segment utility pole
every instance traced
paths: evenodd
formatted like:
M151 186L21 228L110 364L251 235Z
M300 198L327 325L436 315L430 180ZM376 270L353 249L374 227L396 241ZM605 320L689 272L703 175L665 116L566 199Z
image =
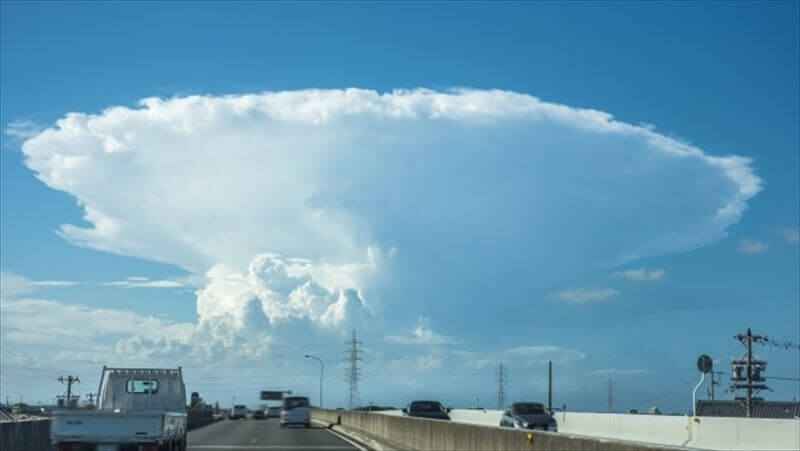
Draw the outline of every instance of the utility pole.
M73 383L80 383L79 377L70 375L67 375L66 381L62 375L58 380L62 383L67 383L67 392L66 396L67 408L70 408L72 405L71 388Z
M608 413L612 413L614 405L615 399L615 386L613 380L609 378L607 386L607 397L608 409Z
M710 400L715 400L715 386L720 385L720 382L715 379L715 375L720 376L724 373L716 371L712 371L710 372L711 376L711 381L710 385L708 389L708 395Z
M745 355L739 359L732 361L731 389L735 391L742 389L746 390L746 395L744 399L746 416L751 418L753 408L754 394L761 390L766 390L769 388L764 384L765 380L761 375L766 366L766 361L753 358L752 347L753 342L762 342L766 341L766 337L753 334L749 327L746 334L737 334L734 338L741 342L745 349Z
M357 361L362 360L359 355L362 351L360 347L363 343L357 340L356 331L352 330L352 339L345 342L346 352L345 362L348 367L346 378L348 385L348 408L351 409L358 406L360 399L358 386L361 376Z
M548 364L548 413L552 414L552 361L549 361Z
M507 373L507 369L501 361L497 368L496 373L497 395L497 408L501 410L505 408L506 402L506 393Z

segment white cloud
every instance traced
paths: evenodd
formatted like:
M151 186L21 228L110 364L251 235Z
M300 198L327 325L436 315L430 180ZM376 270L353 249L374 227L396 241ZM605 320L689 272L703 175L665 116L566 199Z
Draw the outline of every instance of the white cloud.
M317 327L347 327L389 309L415 318L421 306L433 302L499 302L567 271L617 266L637 258L689 250L723 239L762 185L746 158L714 155L656 132L653 127L623 123L604 112L544 102L533 96L504 91L462 90L439 92L422 89L384 93L358 89L316 90L142 100L137 108L113 106L99 114L71 113L23 143L26 164L44 184L76 197L90 226L62 225L60 234L77 245L177 265L209 280L198 293L199 326L221 331L214 321L240 325L261 315L270 325L303 320ZM616 295L615 289L569 290L558 295L568 302L586 302ZM476 289L460 296L464 281L507 280L495 287L491 300ZM592 224L593 234L585 234L587 222ZM688 177L695 183L675 183ZM262 255L283 255L276 260Z
M607 300L620 294L618 290L611 288L605 288L583 289L579 288L577 289L570 289L557 292L550 295L551 298L568 303L579 304L588 303L598 301Z
M188 286L186 282L175 279L170 279L152 280L146 277L136 276L130 277L123 280L109 282L105 282L104 285L122 288L182 288Z
M5 130L5 134L15 140L24 140L29 139L39 134L45 127L32 121L26 120L18 120L7 123Z
M0 296L7 297L15 297L20 295L32 293L41 287L67 287L81 284L81 282L64 280L31 280L24 276L8 271L0 271Z
M447 345L459 343L453 337L437 334L430 327L430 321L428 317L420 316L417 321L417 325L413 330L411 336L397 335L390 335L386 336L386 341L393 343L419 345Z
M796 228L784 227L773 227L772 230L773 233L779 236L787 243L792 244L796 244L800 243L800 229Z
M738 243L737 248L741 253L753 255L762 253L768 249L769 245L765 243L760 241L747 238L742 238Z
M154 359L166 358L165 363L174 364L175 360L205 362L225 356L234 356L255 358L264 356L269 350L273 338L263 329L236 329L233 322L215 318L204 320L197 324L171 321L126 310L88 307L88 306L34 298L10 299L2 298L0 302L0 322L5 338L15 343L41 346L41 354L65 360L81 358L105 364L114 361L154 363ZM55 353L50 348L65 343L74 343L69 348Z
M633 281L653 281L662 280L665 275L665 269L654 269L648 270L647 268L643 267L638 269L630 269L613 273L612 276L619 277L623 277Z
M550 360L558 364L568 364L579 360L583 360L587 355L583 352L552 345L537 345L535 346L522 346L509 349L503 352L511 362L520 362L525 366L545 364Z
M638 375L654 374L656 371L652 369L628 368L602 368L600 369L596 369L592 371L592 374L599 376L619 376Z

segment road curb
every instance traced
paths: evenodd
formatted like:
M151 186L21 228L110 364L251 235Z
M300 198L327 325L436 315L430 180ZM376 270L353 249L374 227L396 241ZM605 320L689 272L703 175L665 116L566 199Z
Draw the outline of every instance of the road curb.
M329 423L316 420L311 421L324 427L332 433L349 442L358 448L363 451L396 451L402 449L397 447L392 446L384 441L378 440L370 435L348 427L333 423Z

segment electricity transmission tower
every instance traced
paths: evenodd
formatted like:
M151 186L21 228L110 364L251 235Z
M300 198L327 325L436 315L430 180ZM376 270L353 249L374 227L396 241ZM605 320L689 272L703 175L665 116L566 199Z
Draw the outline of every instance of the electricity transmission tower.
M498 366L496 372L497 396L497 408L501 410L505 408L506 402L506 396L507 392L506 388L507 378L507 369L502 362Z
M362 351L360 347L363 343L356 338L356 330L352 331L352 339L345 342L346 350L345 362L347 366L346 380L348 384L348 408L352 409L360 404L360 398L358 386L361 376L358 366L358 361L362 360L360 354Z
M612 379L610 377L607 384L607 393L608 413L612 413L613 411L615 400L615 385Z

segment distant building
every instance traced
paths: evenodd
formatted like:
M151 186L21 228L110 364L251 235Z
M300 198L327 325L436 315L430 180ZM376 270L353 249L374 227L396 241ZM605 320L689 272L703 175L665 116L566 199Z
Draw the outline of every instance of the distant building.
M800 417L800 402L794 401L759 401L752 404L752 417L757 418L796 418ZM741 401L737 401L725 400L721 401L699 400L697 403L697 416L730 417L746 417L745 404Z

